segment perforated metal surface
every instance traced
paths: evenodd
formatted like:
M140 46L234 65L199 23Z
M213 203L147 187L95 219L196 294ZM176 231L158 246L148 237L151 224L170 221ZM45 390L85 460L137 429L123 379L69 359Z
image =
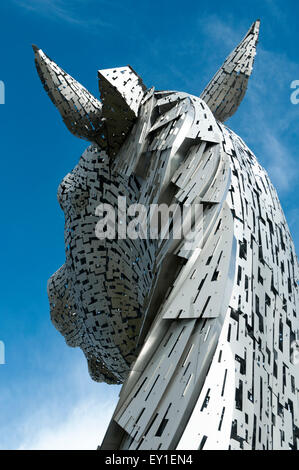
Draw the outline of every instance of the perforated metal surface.
M65 233L66 263L48 282L52 321L69 345L81 347L87 358L91 375L96 380L111 383L124 383L116 409L102 445L103 449L294 449L298 447L298 365L294 359L294 346L298 336L298 264L291 236L275 190L266 173L242 139L221 123L235 112L244 95L254 58L259 26L256 22L207 87L200 98L179 92L147 90L136 73L127 67L99 72L103 105L65 72L66 90L55 82L61 70L39 50L35 51L42 81L71 131L94 142L83 154L77 166L60 184L58 198L66 219ZM116 238L97 239L98 204L119 205L119 197L126 198L127 207L137 203L149 208L152 203L194 208L196 216L194 224L198 238L191 249L187 239L133 238L122 237L122 225L118 225ZM78 89L82 93L81 108L74 105ZM88 113L89 103L94 105L92 119ZM128 220L120 215L123 225Z

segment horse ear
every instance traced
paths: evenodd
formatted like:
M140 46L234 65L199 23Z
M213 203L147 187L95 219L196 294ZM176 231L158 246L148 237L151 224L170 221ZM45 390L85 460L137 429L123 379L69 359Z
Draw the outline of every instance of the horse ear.
M244 38L240 43L227 58L223 64L201 94L200 97L209 107L218 121L223 122L234 114L242 101L246 91L249 78L252 72L253 65L259 33L260 20L256 20L252 25Z
M77 81L64 71L39 48L33 46L36 67L45 90L60 113L68 129L76 136L96 143L112 158L116 155L131 129L137 117L140 104L145 92L146 88L141 79L130 66L113 69L99 70L98 75L102 102L97 99Z
M44 88L50 98L59 111L68 129L76 136L91 141L101 143L100 135L102 131L103 124L102 119L102 104L91 93L72 77L64 71L54 62L40 49L33 45L33 49L35 54L35 62L38 73Z

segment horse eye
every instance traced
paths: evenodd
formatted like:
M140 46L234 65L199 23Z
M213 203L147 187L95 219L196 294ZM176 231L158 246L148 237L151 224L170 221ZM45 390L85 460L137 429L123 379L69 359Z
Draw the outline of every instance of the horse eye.
M66 175L61 182L58 187L57 194L57 198L60 205L63 211L67 211L71 209L75 210L76 214L82 210L86 205L88 198L89 193L86 187L85 178L84 178L74 170L74 171Z

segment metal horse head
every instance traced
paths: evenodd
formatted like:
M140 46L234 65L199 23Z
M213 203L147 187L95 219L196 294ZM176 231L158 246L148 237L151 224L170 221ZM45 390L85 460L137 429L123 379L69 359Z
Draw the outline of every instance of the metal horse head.
M148 89L130 66L99 71L100 101L54 63L40 50L34 47L37 68L45 89L72 133L91 142L73 171L64 178L58 188L58 200L65 214L66 263L50 278L48 286L52 320L69 345L81 347L87 359L91 376L96 380L123 384L119 401L103 442L102 449L228 449L297 448L299 415L296 395L298 388L298 369L292 357L298 335L298 265L292 240L275 190L267 174L243 140L222 123L235 113L245 94L255 55L260 21L256 21L238 46L233 51L199 97L179 92ZM157 222L155 216L163 208L169 216ZM132 220L134 212L141 213Z
M93 232L97 222L96 209L101 202L116 206L120 195L125 196L128 204L142 203L146 205L165 203L170 204L175 198L181 204L185 203L184 184L179 173L186 163L186 156L192 147L197 146L202 157L213 161L195 197L212 206L220 201L229 182L229 172L222 154L221 135L217 122L223 122L235 113L245 94L255 55L260 21L256 21L241 42L233 51L198 98L184 93L147 89L142 80L130 66L98 71L101 102L35 46L33 46L37 70L45 90L60 113L68 129L76 136L92 142L73 171L65 177L58 189L58 198L66 219L65 233L66 263L49 281L49 293L52 321L71 346L80 346L88 359L90 373L95 380L120 383L127 377L131 365L135 360L151 325L168 292L188 258L182 242L163 243L156 240L98 240ZM211 191L215 170L223 169L223 186L218 195ZM196 200L189 197L191 204Z

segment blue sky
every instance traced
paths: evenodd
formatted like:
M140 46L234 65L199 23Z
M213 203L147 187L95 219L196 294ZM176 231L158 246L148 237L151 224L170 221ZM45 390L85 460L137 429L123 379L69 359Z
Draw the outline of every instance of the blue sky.
M1 239L1 287L0 340L5 342L6 364L0 366L0 448L95 448L100 441L117 399L119 387L93 383L89 377L81 350L68 348L50 322L46 288L47 279L64 261L63 216L56 199L57 186L64 175L74 167L86 145L67 131L54 107L42 88L34 66L31 44L35 43L63 68L98 97L97 70L130 64L142 77L146 84L161 89L181 90L198 95L235 45L239 42L255 19L261 18L261 31L254 71L246 96L236 115L227 124L243 138L267 170L279 193L298 252L299 246L299 208L297 199L298 177L299 106L290 104L291 82L299 79L298 39L299 33L299 7L297 1L263 0L214 2L146 0L141 2L126 0L5 0L0 3L0 19L1 59L0 78L6 85L6 104L0 106L0 141L2 170L1 193L2 220Z

